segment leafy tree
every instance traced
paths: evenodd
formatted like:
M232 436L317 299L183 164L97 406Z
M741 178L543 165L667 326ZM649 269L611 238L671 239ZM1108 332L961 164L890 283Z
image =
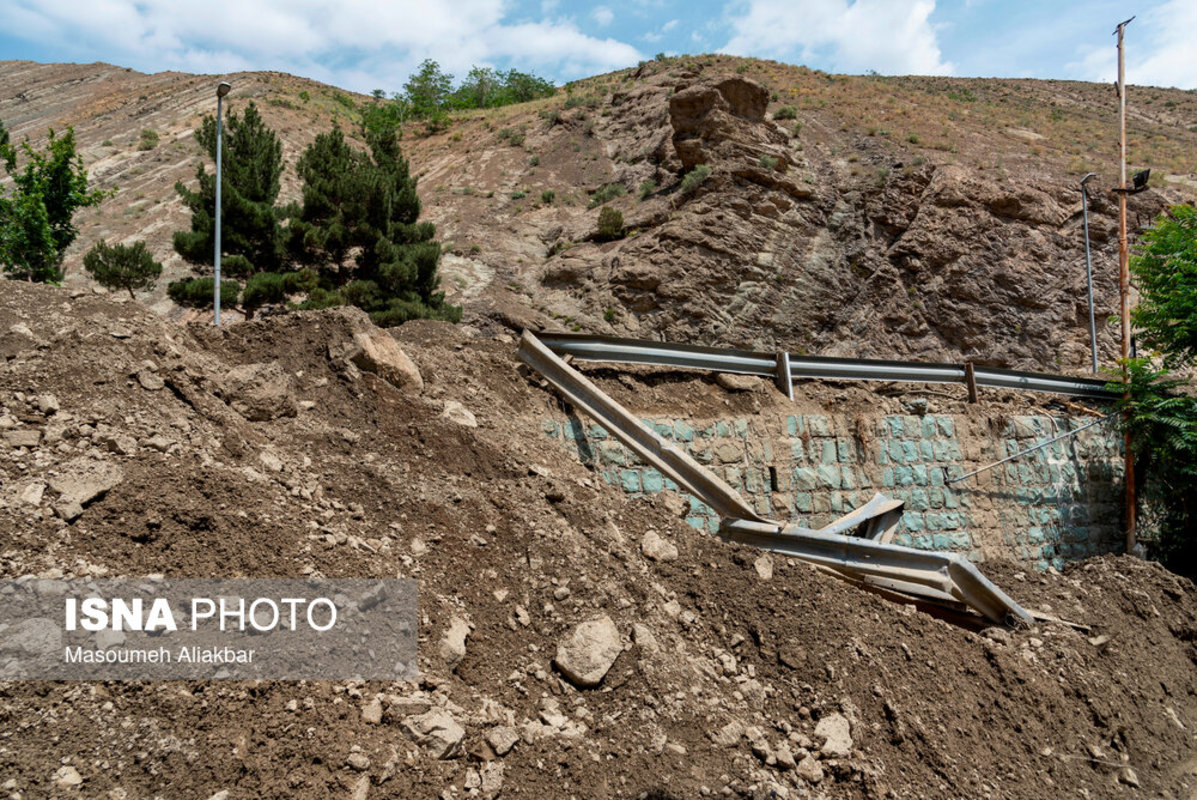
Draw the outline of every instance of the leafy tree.
M431 59L426 59L404 85L405 98L411 109L412 116L418 119L431 119L444 115L449 97L451 93L453 76L442 72L437 62Z
M1140 303L1133 313L1133 319L1147 344L1163 351L1168 367L1191 361L1197 354L1197 209L1190 205L1178 205L1158 220L1153 228L1144 235L1133 261L1133 269L1140 295Z
M278 271L285 257L283 234L280 221L290 210L276 207L282 168L282 148L278 137L263 121L252 100L241 116L231 111L227 120L222 154L222 266L229 276L245 278L256 272ZM190 232L176 232L173 241L175 250L194 265L210 265L214 252L215 176L201 164L197 169L198 190L191 191L181 182L176 183L176 190L192 213ZM211 159L216 159L216 119L207 115L196 133L197 141Z
M535 99L552 96L556 91L552 83L530 73L524 73L511 68L504 76L503 96L504 104L528 102Z
M503 84L501 76L491 68L473 66L453 96L453 102L456 107L466 109L474 108L478 109L487 108L495 105L500 98L500 90Z
M1148 513L1143 516L1146 529L1155 529L1153 554L1173 569L1192 575L1197 574L1197 507L1192 489L1197 485L1197 400L1188 388L1189 381L1170 376L1168 368L1191 368L1197 355L1197 228L1193 206L1176 206L1144 234L1130 262L1140 293L1140 303L1133 316L1145 342L1160 349L1165 369L1155 369L1147 357L1126 360L1127 396L1120 405L1123 429L1129 433L1136 460L1135 474L1139 497Z
M127 290L131 298L135 299L134 290L151 290L162 271L162 264L154 260L143 241L137 241L131 245L119 244L111 247L103 239L86 253L83 260L85 270L99 283L106 288Z
M26 140L19 146L26 160L23 169L17 169L17 149L11 145L8 131L0 124L0 159L14 182L8 195L0 195L0 265L11 277L38 282L58 282L63 276L61 265L63 253L76 239L78 231L73 222L74 214L78 208L97 205L109 196L109 192L89 188L87 175L76 149L73 129L68 127L65 134L59 135L50 129L46 151L38 152Z

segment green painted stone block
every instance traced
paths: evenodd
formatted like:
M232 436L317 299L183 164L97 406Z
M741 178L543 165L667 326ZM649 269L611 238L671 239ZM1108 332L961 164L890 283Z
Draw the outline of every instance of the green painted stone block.
M943 490L944 504L944 508L954 509L960 506L958 493L953 490L946 488Z
M640 472L630 469L625 469L620 471L620 483L624 491L630 493L635 493L641 491L640 480Z
M917 463L922 459L918 442L910 441L904 441L902 444L903 462L909 464Z
M912 467L900 466L895 469L895 481L898 486L910 486L914 484L914 477Z
M855 474L855 470L850 466L842 466L840 469L840 484L842 489L856 489L859 483L856 479Z
M756 494L770 491L770 485L759 468L748 468L744 470L744 483L748 492Z
M903 523L907 531L915 533L925 530L925 523L922 514L909 512L903 513Z
M710 516L714 514L712 509L696 497L690 496L690 510L692 515Z
M838 462L856 462L856 452L853 443L844 439L836 439L836 453Z
M911 498L909 504L910 510L923 511L927 511L930 507L929 499L927 491L923 489L915 489L911 491Z
M842 514L845 510L843 498L842 494L837 491L832 491L829 500L831 512Z
M841 474L838 466L830 465L820 465L816 471L817 477L820 485L826 488L833 489L841 488Z
M913 537L908 533L897 533L894 538L894 543L905 547L913 547Z
M900 416L892 416L885 419L888 424L889 434L892 438L901 438L904 432L903 421Z
M716 423L716 437L723 438L729 437L733 431L731 427L726 421L720 421Z
M928 483L932 486L941 486L945 485L944 467L928 467Z
M810 491L814 489L818 486L818 480L814 469L807 467L799 467L794 470L793 477L793 484L796 489L802 491Z
M1035 545L1041 545L1045 540L1045 535L1044 531L1041 527L1035 526L1027 529L1026 538L1029 543Z
M654 469L646 469L641 476L641 483L643 491L648 492L659 492L664 490L664 476L658 471Z
M734 431L737 436L742 438L746 436L748 432L748 422L744 419L737 419L734 424Z
M932 446L932 442L928 440L924 440L919 443L919 448L921 459L925 462L930 462L935 460L934 454L934 450Z
M679 485L676 482L666 476L664 479L664 486L665 490L674 491L679 491L680 489Z
M550 420L544 420L541 425L543 433L552 438L558 438L559 427L557 422Z
M791 457L793 461L804 461L806 457L803 442L800 440L793 440L791 443Z
M863 505L862 497L856 492L849 492L843 495L845 509L849 511L853 510Z
M913 479L915 484L921 486L925 486L929 483L927 466L922 464L918 464L911 467Z
M822 464L836 464L838 460L837 458L836 445L835 441L828 440L822 442L820 450L820 460Z
M707 518L700 516L690 516L685 519L687 524L696 529L705 532L707 529Z
M931 439L935 437L937 432L937 425L934 417L926 416L921 419L921 434L924 439Z
M963 452L958 442L952 439L948 444L948 459L954 461L960 461L963 457Z
M927 530L932 531L938 531L942 530L942 520L940 515L936 513L926 513L924 516L924 520Z
M654 422L652 427L659 437L666 439L672 439L674 430L672 423L668 423Z
M894 468L887 468L882 471L882 484L883 488L893 488L895 485L895 472Z
M882 466L888 465L890 461L889 455L887 447L883 445L878 448L876 461L877 465Z
M942 462L950 460L948 454L948 442L942 440L938 440L931 443L932 452L932 456L931 460Z
M810 433L815 436L828 437L832 436L832 432L830 426L828 418L821 415L810 415L805 418L805 422Z
M954 437L954 422L952 418L947 416L941 416L937 418L937 425L940 435L944 437Z
M927 493L929 500L929 504L932 509L940 509L944 507L944 491L940 488L930 488Z
M604 470L599 473L604 481L609 485L613 486L618 484L619 480L618 472L614 470Z
M961 515L955 512L944 512L941 516L941 523L943 528L948 530L962 527L963 520Z
M812 505L813 513L818 514L826 514L830 512L830 504L829 495L825 492L812 494Z
M906 460L901 440L896 439L891 439L888 444L888 452L891 461L896 464L905 464Z
M740 467L725 467L723 470L723 479L734 489L738 491L743 487L741 483L742 477Z
M797 436L802 430L801 417L792 415L788 416L786 421L787 427L787 432L790 437Z
M812 494L805 492L799 492L794 494L794 506L795 510L801 513L811 513L813 508L812 501Z

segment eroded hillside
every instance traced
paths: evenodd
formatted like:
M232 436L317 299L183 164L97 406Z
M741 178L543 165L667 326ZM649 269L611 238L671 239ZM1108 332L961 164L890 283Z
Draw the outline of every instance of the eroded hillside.
M449 247L441 268L450 298L466 305L467 323L484 328L551 327L805 352L975 361L1051 371L1081 370L1087 362L1087 322L1079 177L1097 170L1091 203L1099 319L1116 311L1116 205L1108 190L1116 181L1116 109L1107 87L1071 82L834 76L765 61L704 55L659 61L568 85L553 98L485 112L462 112L446 131L427 137L419 124L408 127L403 146L418 173L426 214ZM7 61L0 76L0 116L17 135L40 136L47 125L75 124L85 161L100 184L122 189L100 209L81 215L83 234L68 258L71 280L80 280L80 254L98 238L145 237L175 278L189 271L169 249L170 233L188 224L172 183L192 178L198 157L191 133L202 112L211 112L213 78L167 73L149 76L102 65L59 66ZM1182 91L1131 87L1132 168L1153 167L1152 191L1132 198L1132 228L1139 229L1167 204L1194 197L1197 97ZM252 97L279 133L290 164L317 132L337 122L351 130L361 97L274 72L232 75L234 107ZM595 242L599 198L623 214L625 239ZM713 171L693 192L681 192L682 174L701 161ZM282 199L298 198L296 173L287 168ZM1099 336L1107 358L1115 351L1113 327L1103 325ZM156 148L138 150L143 127L161 134ZM149 299L160 312L172 312L161 287Z

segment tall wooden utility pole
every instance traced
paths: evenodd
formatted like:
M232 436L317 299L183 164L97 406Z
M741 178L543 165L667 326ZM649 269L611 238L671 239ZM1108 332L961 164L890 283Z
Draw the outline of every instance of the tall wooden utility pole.
M1118 80L1117 84L1120 107L1120 189L1118 193L1119 203L1119 251L1122 377L1125 387L1124 398L1129 399L1129 376L1126 362L1130 355L1131 330L1130 325L1130 303L1129 256L1127 222L1127 169L1126 104L1125 63L1123 42L1125 26L1132 21L1133 17L1117 25ZM1129 427L1124 435L1126 504L1126 549L1129 554L1136 546L1136 508L1134 462Z

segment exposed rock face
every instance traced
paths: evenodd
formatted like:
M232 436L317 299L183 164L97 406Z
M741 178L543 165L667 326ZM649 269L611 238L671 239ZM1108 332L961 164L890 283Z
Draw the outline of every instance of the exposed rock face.
M752 81L737 77L682 88L669 99L670 123L673 129L672 142L682 166L688 171L699 164L710 164L717 160L741 158L756 161L763 155L770 155L783 164L789 163L785 147L786 138L764 120L769 98L768 90Z
M382 330L372 329L355 334L353 338L354 349L349 355L349 359L357 366L366 371L374 373L397 388L419 394L423 389L423 380L416 366L393 338Z

